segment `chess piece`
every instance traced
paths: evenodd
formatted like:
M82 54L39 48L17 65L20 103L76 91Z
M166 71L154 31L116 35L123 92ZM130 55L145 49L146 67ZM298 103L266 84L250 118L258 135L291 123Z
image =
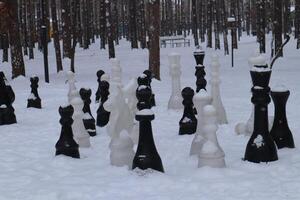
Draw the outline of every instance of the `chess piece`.
M108 96L108 100L105 102L103 106L106 111L110 113L110 119L107 126L107 131L109 135L112 139L115 138L119 137L120 134L122 130L126 130L129 134L131 132L133 125L133 117L131 112L126 102L122 91L120 87L117 87L115 93L111 94Z
M95 94L95 99L96 103L98 103L100 99L100 87L101 77L106 73L102 70L98 70L96 74L97 76L98 88Z
M170 65L170 75L172 79L172 93L169 100L168 105L168 109L181 109L183 108L182 103L182 97L180 92L181 90L180 77L181 73L180 56L179 54L173 53L168 56Z
M266 65L262 65L260 66L254 66L250 72L253 85L252 90L253 95L251 100L255 107L254 112L254 129L249 141L247 145L244 159L251 162L257 163L274 161L278 160L277 151L275 144L269 132L268 125L268 105L271 100L269 94L270 92L269 83L271 75L271 69Z
M146 70L142 73L146 75L149 81L148 80L148 85L146 86L149 86L151 90L152 90L151 83L153 78L153 74L150 70ZM150 102L152 107L156 105L155 100L155 95L152 91L152 96L151 95Z
M106 80L102 80L100 83L100 91L101 101L99 105L99 107L97 111L97 117L96 121L97 126L102 127L106 126L109 121L110 113L104 109L103 105L107 100L110 93L109 91L110 85L108 81Z
M130 80L129 83L122 88L123 93L126 100L129 108L133 115L134 117L137 110L137 102L138 102L135 94L138 87L137 80L138 79L134 78Z
M13 103L15 99L15 95L13 90L11 86L9 84L3 72L1 70L0 73L0 125L5 125L17 123L16 118L12 104Z
M89 89L81 88L79 92L82 100L83 100L84 104L83 111L84 115L83 119L84 125L86 129L90 136L96 136L96 132L95 119L92 114L91 111L90 107L91 101L91 96L92 92L91 89Z
M68 98L68 103L69 101L70 105L73 98L77 98L79 97L80 99L80 96L75 84L75 73L71 72L73 71L68 71L67 74L67 81L69 85Z
M86 148L91 146L90 143L90 136L86 130L84 126L83 119L84 114L82 110L84 106L84 104L81 98L79 97L77 97L71 100L71 105L73 106L74 110L73 118L74 122L72 125L72 128L74 136L75 141L79 144L79 147L83 147Z
M120 66L120 62L119 60L115 58L111 58L110 60L111 64L111 74L110 89L110 93L114 93L117 87L122 87L122 70Z
M72 125L73 121L72 116L74 111L73 106L69 105L65 107L59 107L59 113L61 117L60 122L62 126L60 137L55 146L56 148L56 156L61 154L75 158L80 158L79 151L79 146L75 141L73 138Z
M183 103L184 107L184 110L183 115L179 123L180 128L179 129L179 135L190 134L192 134L196 132L197 124L197 120L194 113L194 106L193 102L194 92L193 88L187 87L182 90Z
M195 94L193 101L197 110L197 128L196 133L192 142L190 151L190 155L195 155L199 153L201 145L203 145L204 139L203 127L204 125L204 115L203 110L205 106L211 104L212 100L211 96L204 90L202 90Z
M133 160L135 153L133 149L134 145L134 143L133 142L126 131L122 131L118 137L111 140L110 145L110 151L111 149L110 157L110 161L111 165L120 167L124 166L128 166L130 170L132 167Z
M226 124L228 123L226 114L221 98L220 92L220 88L219 86L221 82L220 79L220 70L219 72L220 66L219 59L217 55L215 53L212 57L211 70L211 81L210 79L211 88L212 104L215 108L217 111L217 119L219 124Z
M142 87L140 86L137 90L137 98L139 102L138 105L139 110L136 115L136 120L140 122L139 129L139 141L136 153L133 160L132 169L138 168L142 170L151 169L159 171L164 173L164 171L161 159L156 149L153 137L151 121L154 120L154 114L150 108L151 108L150 100L151 96L151 89L148 87Z
M286 104L290 94L290 91L284 87L276 87L278 88L274 88L271 92L271 96L274 103L275 109L274 121L273 126L270 132L270 133L276 144L279 150L280 149L285 147L290 148L295 148L295 146L292 133L291 132L288 125L288 121L286 115Z
M250 116L246 123L238 123L235 128L235 131L238 135L243 134L247 136L251 136L253 132L254 128L254 106L252 106L252 108ZM251 56L248 60L248 62L250 69L254 67L254 66L258 66L266 64L266 58L262 55L258 52L260 51L255 50L252 54L252 58ZM269 117L269 127L272 127L273 119L273 117Z
M217 112L215 108L211 105L206 105L203 109L204 122L203 123L203 131L204 141L203 145L201 145L199 154L198 155L198 167L208 166L216 168L220 168L225 167L225 162L224 158L225 156L224 152L220 146L218 142L216 133L218 129L217 120Z
M134 143L134 144L138 144L139 129L139 125L134 116L135 116L137 111L138 111L137 106L138 101L136 97L136 90L138 87L137 79L135 78L122 88L123 93L127 103L132 115L133 123L133 127L130 134L129 132L129 134Z
M205 70L205 66L203 64L204 59L205 55L205 52L202 50L198 50L194 52L194 57L196 61L197 64L195 68L196 69L195 73L196 79L196 92L199 92L201 89L206 90L207 81L206 81L205 77L206 73Z
M31 88L31 93L28 99L27 100L27 108L31 107L40 109L41 107L41 100L38 94L38 86L39 78L36 76L30 78L31 86L30 84Z

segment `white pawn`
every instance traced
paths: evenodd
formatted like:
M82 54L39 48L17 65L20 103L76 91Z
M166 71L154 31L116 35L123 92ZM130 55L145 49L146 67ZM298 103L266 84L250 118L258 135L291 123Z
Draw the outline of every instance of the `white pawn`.
M84 104L81 98L80 97L76 97L71 100L71 105L73 106L74 110L73 119L74 121L72 125L72 128L75 141L78 143L79 147L89 147L91 146L90 141L90 136L86 130L84 126L83 119L84 114L82 110L84 105Z
M203 110L204 118L204 122L203 131L205 140L202 146L201 145L200 151L198 155L198 167L208 166L212 167L219 168L225 167L225 158L224 160L225 155L223 151L218 142L217 138L216 133L218 129L217 120L217 113L215 108L211 105L206 105Z
M126 165L131 169L132 164L135 153L133 149L134 145L133 141L131 139L126 131L122 131L119 136L115 138L112 140L111 141L109 146L111 151L110 154L110 161L111 165L121 167Z
M197 124L197 128L196 133L192 142L190 151L190 155L195 155L199 153L200 149L203 144L204 141L203 132L204 121L203 108L207 105L211 104L212 100L212 99L205 90L201 90L194 96L193 101L197 111L197 120L198 120Z
M111 64L111 74L110 89L110 93L116 92L115 91L117 86L122 87L122 70L120 66L120 62L119 60L115 58L111 58L110 60Z
M69 85L68 98L68 102L71 104L72 99L78 97L80 97L79 91L77 89L75 83L75 75L72 71L68 71L67 74L67 81Z
M221 84L220 77L220 65L218 56L215 54L212 55L211 72L211 81L210 79L211 88L212 104L215 108L217 111L217 120L218 124L226 124L228 123L226 113L221 99L220 90L220 82Z
M169 64L170 73L169 71L169 73L172 79L172 91L168 104L168 109L182 109L183 107L182 102L181 87L180 78L181 74L180 55L176 53L173 53L168 56L170 66Z

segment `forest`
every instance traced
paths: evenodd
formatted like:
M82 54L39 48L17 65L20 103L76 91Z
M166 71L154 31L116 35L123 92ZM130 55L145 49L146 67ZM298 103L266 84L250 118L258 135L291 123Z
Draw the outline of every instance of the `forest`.
M76 54L75 50L77 45L84 49L89 49L90 45L96 42L100 42L100 48L109 50L109 58L115 58L115 47L121 39L125 39L131 43L131 48L149 49L149 68L157 79L160 79L160 36L176 36L181 35L185 37L192 36L196 47L205 43L207 48L223 49L225 55L229 55L229 48L237 49L240 38L243 34L255 36L259 45L261 54L266 51L266 34L272 34L271 52L277 52L287 35L293 35L297 40L296 49L300 48L300 0L291 1L287 0L164 0L0 0L0 47L3 51L2 62L8 62L10 52L12 67L12 78L25 74L26 70L23 57L26 56L30 59L34 59L34 48L38 48L44 55L45 74L48 70L47 49L51 44L55 48L57 73L65 68L75 72L74 58ZM71 59L71 66L63 66L62 61L65 57Z

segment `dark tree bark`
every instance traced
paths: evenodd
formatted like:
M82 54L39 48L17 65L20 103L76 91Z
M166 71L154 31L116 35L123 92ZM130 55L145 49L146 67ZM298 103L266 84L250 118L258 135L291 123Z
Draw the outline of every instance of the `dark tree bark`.
M149 31L148 29L149 37L149 70L151 70L154 75L156 79L160 80L160 48L159 44L160 30L160 1L158 0L152 0L148 2L149 22Z
M295 36L297 39L297 49L299 49L300 47L300 0L295 0Z
M136 0L129 0L129 14L130 22L129 20L130 25L130 29L131 43L131 48L138 48L137 35L137 28L136 13L137 9Z
M194 38L195 46L199 46L198 33L198 27L197 12L197 7L196 0L192 0L192 20L193 26L192 31L193 29L193 34Z
M56 5L56 0L51 0L51 9L52 21L53 39L55 51L56 58L56 62L57 72L61 71L63 70L61 54L60 43L59 34L57 18Z
M274 54L279 50L281 45L282 45L282 1L280 0L274 0L274 20L273 25L274 29L273 31L275 42L275 52L272 54L276 55ZM282 56L282 51L280 52L281 56Z
M106 39L106 11L105 0L100 0L100 32L101 44L100 48L102 49L105 49Z
M63 47L63 57L66 57L71 58L71 19L70 4L70 0L61 0L62 14L62 29Z
M266 17L265 12L266 14L265 5L265 0L257 0L256 3L257 11L256 9L257 17L257 36L260 48L260 53L264 53L266 52L265 43L266 42L265 35L266 21Z
M111 11L111 3L110 1L112 0L106 0L106 10L107 10L106 14L106 18L107 22L106 21L107 34L108 42L109 54L109 58L115 58L115 54L114 41L113 35L111 29L112 20Z

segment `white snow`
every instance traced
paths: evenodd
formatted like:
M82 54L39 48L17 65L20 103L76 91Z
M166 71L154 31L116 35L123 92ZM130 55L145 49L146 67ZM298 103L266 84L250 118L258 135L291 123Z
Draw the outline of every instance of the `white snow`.
M288 89L285 85L279 84L275 85L273 88L272 86L272 91L275 92L284 92L288 91Z
M109 148L110 137L106 134L106 128L97 128L98 136L91 138L92 148L80 150L81 159L74 159L62 156L55 157L55 144L59 137L61 129L59 122L60 117L58 111L59 106L67 101L68 86L65 82L65 78L60 74L56 74L54 45L49 43L49 58L50 84L44 83L43 58L42 53L35 49L35 60L30 60L25 57L27 78L21 77L11 81L11 63L1 63L0 69L4 71L12 86L16 95L14 106L18 124L0 126L0 200L7 200L116 200L134 200L142 198L146 200L207 200L231 200L235 199L252 200L279 200L300 199L300 148L300 126L299 121L300 117L299 50L295 49L297 41L292 38L284 50L284 57L278 59L276 68L272 70L271 85L282 84L287 85L291 93L287 106L287 115L290 128L294 135L296 149L282 149L278 151L279 160L268 164L258 164L242 161L249 137L237 136L234 132L234 128L237 123L248 119L252 109L250 88L252 87L247 60L251 56L249 50L257 48L256 37L242 36L239 45L239 49L235 51L235 67L231 68L231 56L223 56L223 50L219 51L221 67L220 72L222 77L221 92L222 100L228 116L229 124L220 126L218 130L218 140L226 155L226 169L216 169L207 167L197 168L197 158L189 156L191 142L194 136L178 136L178 123L183 111L166 110L171 89L171 79L169 75L169 64L167 55L175 49L167 48L161 49L161 81L152 80L152 89L156 96L157 106L152 108L155 115L152 125L156 147L161 157L166 173L145 173L141 176L134 171L130 171L125 167L114 167L110 165ZM110 75L111 68L107 50L100 50L98 39L88 50L77 49L75 65L77 88L90 87L93 92L93 98L98 86L96 74L97 70L102 69ZM128 42L121 40L120 46L116 46L116 56L121 62L123 72L122 76L124 85L132 78L136 77L148 67L148 50L131 50ZM175 48L181 56L182 74L181 79L183 87L189 86L195 88L195 61L193 57L194 47ZM39 88L39 93L43 101L43 110L26 110L26 100L30 83L28 78L35 73L40 77ZM204 49L207 56L204 61L204 66L209 66L209 57L215 49ZM96 116L97 105L91 103L92 116ZM63 61L65 71L69 69L69 60ZM274 111L272 103L269 104L269 115L273 115ZM270 44L270 34L265 43ZM270 55L269 45L267 45L267 55ZM211 69L207 67L206 71L208 75ZM209 84L206 89L211 90ZM200 44L205 47L206 43Z
M155 113L150 109L142 109L144 110L137 111L136 115L142 115L146 116L147 115L152 115Z
M254 140L254 146L255 144L257 148L259 148L264 145L264 141L262 136L260 135L258 135Z

